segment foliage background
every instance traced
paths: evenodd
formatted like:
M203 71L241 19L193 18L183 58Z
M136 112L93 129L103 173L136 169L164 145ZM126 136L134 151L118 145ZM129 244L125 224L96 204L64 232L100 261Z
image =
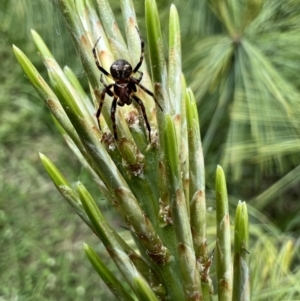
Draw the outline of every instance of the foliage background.
M39 161L38 152L45 152L74 182L80 180L93 191L97 200L97 192L85 170L75 161L55 127L47 110L25 78L12 53L11 45L15 44L27 54L42 74L46 76L42 63L31 40L30 29L34 28L44 39L60 64L70 66L84 84L84 73L66 30L58 8L49 1L3 0L0 5L0 59L1 63L0 76L0 139L1 143L0 162L0 300L99 300L113 298L94 273L82 250L82 242L88 241L97 245L97 240L72 212L54 188L44 171ZM295 233L299 230L299 175L298 160L296 156L295 159L286 163L282 169L271 169L267 172L260 167L254 168L252 164L245 165L241 177L236 181L229 181L229 191L235 196L246 200L250 200L275 222L278 228ZM201 73L195 66L199 60L198 56L201 39L213 33L222 33L224 29L212 13L199 17L206 9L197 1L179 1L173 1L178 7L182 24L183 66L188 81L192 86L197 95ZM299 36L286 36L286 44L272 44L275 40L269 34L270 40L257 40L265 54L269 56L274 65L295 89L299 89L299 53L295 49ZM282 27L282 32L289 30L292 24L297 24L300 15L296 0L282 1L281 13L276 20L270 20L269 28L276 24ZM218 149L214 144L206 158L210 166L217 166L223 149L222 141L217 140ZM209 122L212 118L210 108L204 108L205 103L200 103L200 116L203 128L202 135L209 129ZM166 20L171 1L157 1L161 16L162 28L167 28ZM143 36L145 36L143 1L134 1ZM110 219L114 219L113 213L106 206L105 202L98 197L98 201ZM207 168L208 190L214 181L213 173ZM119 5L113 3L116 16L120 11ZM267 221L257 213L252 211L252 216ZM280 242L290 239L286 231ZM277 148L284 148L282 141L278 140ZM298 152L298 144L294 143L294 152ZM223 133L217 131L215 135L219 138ZM298 137L290 137L291 141L298 141ZM271 245L276 245L279 240L274 240ZM232 202L236 204L236 199L232 197ZM101 253L101 245L97 249ZM238 147L243 148L242 142ZM276 149L279 153L283 149ZM297 263L293 268L297 270ZM213 201L209 200L212 207Z
M36 49L31 39L30 29L35 28L45 39L61 64L69 64L77 73L79 78L83 77L82 69L64 25L58 8L49 1L0 1L0 58L1 62L0 79L1 86L0 93L0 139L1 143L0 162L0 300L65 300L102 299L112 295L94 274L90 263L86 260L83 250L83 242L87 239L96 243L96 239L70 210L57 191L53 187L40 162L38 152L48 153L63 171L73 176L72 181L82 180L90 187L90 181L85 172L71 154L54 125L46 107L42 104L34 89L30 86L15 58L11 48L12 44L16 44L25 51L46 78L46 73Z

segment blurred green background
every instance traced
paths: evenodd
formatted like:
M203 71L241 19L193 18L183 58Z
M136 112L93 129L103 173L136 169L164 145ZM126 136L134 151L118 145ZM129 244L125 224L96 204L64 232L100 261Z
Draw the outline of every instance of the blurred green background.
M236 11L244 14L245 30L233 39L228 37L228 29L218 16L219 12L207 1L188 0L184 1L173 1L178 7L182 30L183 69L188 83L194 91L198 101L205 155L208 193L214 186L214 171L217 164L222 164L227 174L228 188L235 206L237 199L246 200L252 206L268 217L284 233L297 237L299 229L299 161L300 142L299 138L300 36L299 32L300 16L300 6L297 0L265 1L264 8L250 9L247 15L247 1L240 1L246 8ZM84 256L82 245L84 241L92 243L100 253L101 246L94 236L72 211L56 190L40 164L38 152L46 153L72 182L80 180L91 190L108 217L115 218L106 203L101 199L88 174L73 157L57 130L46 108L26 79L13 54L11 47L13 43L25 52L46 79L47 75L31 39L30 28L34 29L41 35L60 64L70 66L86 87L84 73L66 29L60 12L54 1L2 0L0 4L0 139L1 143L0 160L0 300L94 300L113 299ZM167 46L168 11L171 1L157 0ZM141 32L145 38L144 12L143 1L134 1ZM222 64L222 53L226 52L226 37L235 47L229 62ZM121 11L118 3L111 1L113 9L122 29ZM247 23L247 17L254 17L250 14L257 13L256 21ZM252 47L243 47L241 38ZM208 204L213 208L213 197ZM220 58L220 65L214 64ZM259 213L252 213L255 218Z

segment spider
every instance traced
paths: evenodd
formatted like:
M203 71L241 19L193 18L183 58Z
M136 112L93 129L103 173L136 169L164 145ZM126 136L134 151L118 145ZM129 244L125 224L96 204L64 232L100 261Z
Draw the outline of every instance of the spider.
M138 104L142 111L143 115L148 131L150 144L151 142L151 128L146 114L145 107L141 99L135 95L138 86L154 99L155 102L162 111L164 111L151 91L150 91L140 83L143 77L143 73L139 69L143 63L144 55L144 42L137 27L136 27L141 43L141 54L140 59L134 69L132 67L125 59L117 59L110 67L110 73L105 70L100 64L96 52L96 47L101 37L98 38L92 50L97 67L101 71L100 82L105 86L101 93L99 106L96 115L100 131L101 129L99 119L106 94L113 98L111 109L111 117L115 140L118 140L115 118L115 114L117 105L122 106L131 104L133 99ZM114 80L114 83L107 85L102 78L103 74L108 77ZM135 73L139 73L139 78L132 77Z

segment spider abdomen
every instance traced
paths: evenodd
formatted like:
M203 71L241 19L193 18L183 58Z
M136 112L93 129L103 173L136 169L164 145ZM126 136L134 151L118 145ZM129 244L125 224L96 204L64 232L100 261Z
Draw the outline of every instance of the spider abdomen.
M111 65L110 72L113 78L117 80L127 79L131 76L132 72L132 67L127 61L122 59L119 59L116 61Z

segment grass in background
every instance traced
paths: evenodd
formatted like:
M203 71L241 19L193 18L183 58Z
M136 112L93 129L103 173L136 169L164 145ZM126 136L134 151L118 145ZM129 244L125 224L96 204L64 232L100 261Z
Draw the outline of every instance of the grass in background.
M47 152L61 168L73 176L73 181L90 182L90 178L70 153L53 123L46 107L42 105L34 90L28 83L11 50L12 43L20 45L27 51L40 70L44 70L39 56L30 36L30 28L38 28L48 42L54 47L56 55L61 62L73 63L80 76L81 68L66 30L58 11L49 1L43 1L42 6L39 2L18 0L1 2L0 19L0 59L1 63L0 74L0 139L1 143L0 162L0 300L92 300L109 299L112 295L101 282L95 277L82 249L83 242L88 236L91 241L96 241L94 237L76 216L71 214L68 206L54 189L40 162L38 152Z

